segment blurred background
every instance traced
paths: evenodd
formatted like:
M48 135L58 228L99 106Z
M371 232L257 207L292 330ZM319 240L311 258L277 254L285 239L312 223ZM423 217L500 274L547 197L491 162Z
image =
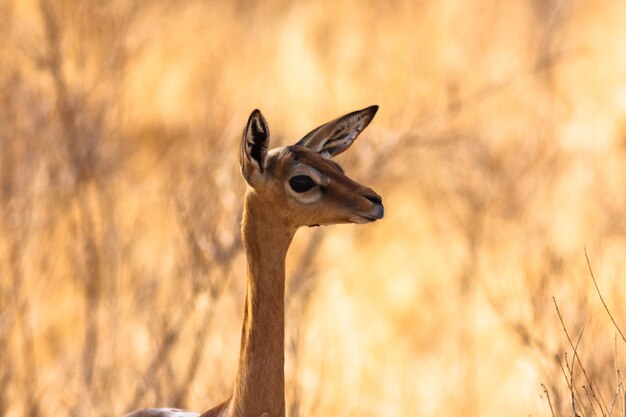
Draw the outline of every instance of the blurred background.
M272 146L291 144L315 127L342 114L374 104L382 107L354 148L337 158L351 177L372 187L385 198L386 219L368 226L349 225L299 230L288 256L286 370L288 416L610 416L625 416L623 376L626 359L626 113L626 2L606 0L285 1L190 1L0 0L0 416L116 416L144 406L174 406L203 411L230 396L237 364L245 282L244 259L239 233L244 185L238 170L239 138L251 109L260 108L270 124Z

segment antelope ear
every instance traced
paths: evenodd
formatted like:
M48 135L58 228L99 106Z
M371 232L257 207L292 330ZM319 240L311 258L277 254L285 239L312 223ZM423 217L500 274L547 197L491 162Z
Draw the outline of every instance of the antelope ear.
M244 178L249 185L253 187L258 184L264 175L266 159L269 141L269 129L266 121L259 110L255 109L251 114L248 120L243 136L241 144L240 159L241 171Z
M306 147L328 158L332 158L348 149L361 132L367 127L375 115L378 109L377 104L364 109L352 112L320 126L309 133L295 145Z

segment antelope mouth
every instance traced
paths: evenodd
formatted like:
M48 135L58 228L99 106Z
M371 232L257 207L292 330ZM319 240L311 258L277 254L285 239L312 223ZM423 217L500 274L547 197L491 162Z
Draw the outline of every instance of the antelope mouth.
M383 215L377 216L378 217L362 215L360 216L368 222L374 222L378 220L383 218Z
M373 211L365 213L358 213L353 217L352 222L361 224L364 223L369 223L374 222L383 218L384 216L384 208L381 203L381 205L376 205Z

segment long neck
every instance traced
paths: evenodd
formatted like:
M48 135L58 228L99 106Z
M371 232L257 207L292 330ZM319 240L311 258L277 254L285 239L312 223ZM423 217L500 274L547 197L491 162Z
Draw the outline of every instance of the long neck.
M295 232L280 222L272 212L257 201L253 193L248 193L246 197L242 226L242 235L247 257L247 283L239 365L234 391L230 406L230 416L245 417L258 417L265 413L272 417L285 417L284 380L284 302L285 280L285 260L287 251Z

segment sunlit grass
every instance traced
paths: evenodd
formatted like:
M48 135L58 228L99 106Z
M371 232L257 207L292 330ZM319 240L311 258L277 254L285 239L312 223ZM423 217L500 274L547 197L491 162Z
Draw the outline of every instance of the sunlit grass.
M43 0L0 2L0 205L0 416L112 416L143 406L177 406L202 411L230 396L237 362L244 283L239 224L244 186L238 169L238 143L249 111L260 107L270 124L272 146L291 144L314 127L341 114L373 104L382 106L372 124L350 151L338 158L350 176L371 186L385 198L386 218L377 224L300 230L288 257L287 353L288 415L573 416L570 388L584 390L583 367L604 403L581 396L575 404L578 414L624 416L624 346L596 291L584 256L586 247L599 291L617 325L626 329L626 256L626 130L626 46L626 7L616 2L406 2L197 2L48 2ZM575 355L565 335L580 340L573 377L560 368Z

